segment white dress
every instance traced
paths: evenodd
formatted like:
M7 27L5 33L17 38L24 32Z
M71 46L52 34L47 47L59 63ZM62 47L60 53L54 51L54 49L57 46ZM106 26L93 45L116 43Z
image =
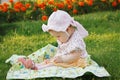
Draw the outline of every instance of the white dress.
M76 67L74 66L83 68L85 67L90 64L87 62L88 54L86 50L86 46L84 41L81 37L77 29L72 35L69 40L65 43L61 43L61 42L57 40L58 44L57 54L55 56L63 55L68 54L72 51L77 50L75 49L80 49L81 51L81 53L79 54L81 54L79 59L78 60L73 62L74 63L53 63L57 66L68 67Z
M88 54L86 50L86 46L84 41L83 38L82 39L77 29L72 35L68 41L69 42L63 43L61 43L61 42L57 40L58 44L58 46L57 55L61 55L68 54L72 51L78 49L82 50L81 56L80 57L84 58L88 56Z

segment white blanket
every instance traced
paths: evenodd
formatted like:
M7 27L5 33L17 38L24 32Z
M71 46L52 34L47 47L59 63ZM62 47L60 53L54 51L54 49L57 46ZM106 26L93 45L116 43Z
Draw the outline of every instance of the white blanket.
M12 56L8 59L7 58L6 63L10 62L12 65L12 66L9 70L7 74L6 80L7 79L29 79L38 78L53 77L71 78L75 78L83 75L87 72L90 72L99 77L107 77L111 75L106 71L107 70L103 67L99 67L99 65L94 61L90 58L89 57L89 62L92 64L88 66L83 69L84 68L76 67L72 67L66 68L55 66L50 67L39 70L33 70L27 69L23 66L21 66L21 64L17 62L17 59L20 57L26 57L24 56L14 55ZM29 55L28 57L32 59L33 60L35 61L33 62L39 63L43 61L44 59L49 58L54 56L56 52L56 47L49 44L48 45L44 47Z

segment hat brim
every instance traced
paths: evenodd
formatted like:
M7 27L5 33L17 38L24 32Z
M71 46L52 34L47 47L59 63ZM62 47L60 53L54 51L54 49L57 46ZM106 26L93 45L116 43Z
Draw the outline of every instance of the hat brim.
M50 26L43 24L42 26L42 30L45 32L49 32L47 31L52 30L59 32L60 31L64 31L62 32L66 31L66 30L70 25L71 24L66 24L60 25L63 27L57 26Z

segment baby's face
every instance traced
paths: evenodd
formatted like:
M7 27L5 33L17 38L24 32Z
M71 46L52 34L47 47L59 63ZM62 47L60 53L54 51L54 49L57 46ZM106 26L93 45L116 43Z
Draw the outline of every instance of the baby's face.
M55 31L51 30L48 32L58 40L63 43L67 42L69 38L69 37L65 32L59 31L61 32L57 32Z

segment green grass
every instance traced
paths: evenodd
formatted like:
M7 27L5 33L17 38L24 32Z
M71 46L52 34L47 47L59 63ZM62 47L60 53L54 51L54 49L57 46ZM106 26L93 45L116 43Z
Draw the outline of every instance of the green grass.
M90 55L91 55L92 59L96 61L100 66L104 66L106 69L111 75L111 77L109 77L99 78L93 75L87 75L87 74L81 77L75 78L78 80L119 80L120 78L120 53L120 48L119 50L120 44L120 11L110 12L111 11L107 12L100 12L92 13L84 15L74 16L75 20L79 21L89 32L89 35L85 40L87 46L87 50ZM27 55L28 55L37 50L40 48L41 48L49 43L54 45L56 46L57 44L54 38L47 33L43 33L42 29L41 31L41 25L44 23L40 21L21 21L23 22L7 23L0 24L0 78L1 80L5 80L5 79L7 72L11 66L10 64L5 64L5 60L11 56L12 54ZM44 78L43 80L62 80L62 78ZM35 79L37 80L41 80L42 79ZM74 80L72 79L66 79L69 80Z

